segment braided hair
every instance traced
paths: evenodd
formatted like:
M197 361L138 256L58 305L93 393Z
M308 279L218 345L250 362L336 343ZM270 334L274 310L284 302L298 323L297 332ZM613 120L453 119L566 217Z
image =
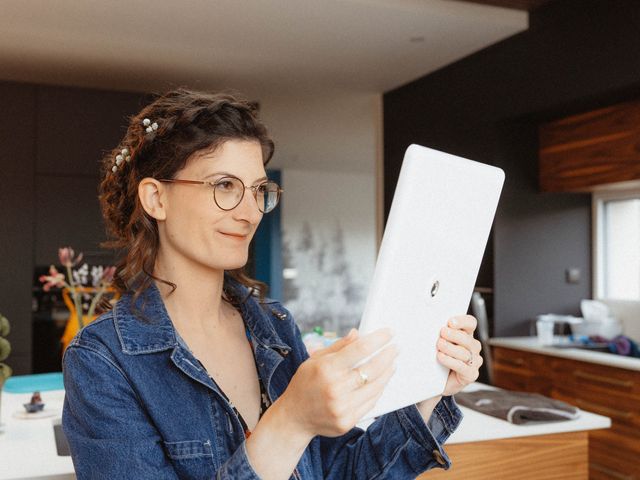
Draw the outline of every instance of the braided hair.
M102 243L103 247L116 250L119 254L113 285L120 293L133 292L135 301L154 279L176 288L174 283L155 277L153 271L159 246L159 236L156 220L145 212L138 197L138 184L144 177L173 178L194 154L205 151L213 151L227 140L257 140L262 147L263 163L267 164L273 155L274 145L265 127L257 117L256 105L234 94L198 92L180 88L160 96L130 119L127 131L119 145L102 158L102 180L99 187L99 200L109 240ZM266 285L250 278L240 269L227 272L251 290L264 296ZM149 128L151 120L155 125ZM240 299L230 299L236 303ZM121 157L124 152L126 161Z

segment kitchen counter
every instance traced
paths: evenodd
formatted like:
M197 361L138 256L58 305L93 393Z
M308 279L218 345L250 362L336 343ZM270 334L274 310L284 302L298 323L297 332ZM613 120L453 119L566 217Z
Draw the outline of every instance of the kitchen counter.
M573 420L532 424L516 425L500 419L464 407L460 407L464 414L464 418L460 428L453 433L447 442L448 445L463 443L531 436L592 430L597 429L609 428L611 424L610 418L588 412L583 410L578 418ZM464 391L474 391L482 389L489 389L494 388L480 383L475 383L468 386Z
M45 418L31 417L27 419L18 419L13 416L15 412L25 412L22 404L30 401L31 393L12 393L2 392L0 426L0 480L19 479L37 479L64 480L76 478L74 472L71 456L58 456L56 448L53 426L53 419L60 419L64 400L64 390L58 390L41 392L45 407L44 412L50 411L53 415Z
M491 340L493 380L497 386L511 390L539 393L570 403L579 407L611 418L611 428L590 431L588 435L589 451L589 478L636 478L640 468L640 390L640 359L601 352L570 348L557 348L539 345L536 338L503 338ZM559 341L568 341L567 337L555 337Z
M506 480L538 480L544 478L554 478L566 480L587 480L589 472L589 432L610 428L611 422L609 418L582 410L580 416L573 420L523 425L515 425L508 422L461 406L464 418L458 430L453 433L444 448L452 461L451 470L432 470L420 476L416 480L484 480L488 478L498 478ZM493 388L486 385L476 383L467 387L466 391Z
M489 340L489 344L493 346L515 349L564 358L614 367L632 370L640 371L640 358L635 358L603 352L592 351L575 348L555 348L551 346L543 346L539 344L536 337L497 337ZM568 337L564 336L556 336L553 343L564 344L569 343Z
M13 417L14 412L23 412L22 404L29 401L31 394L17 394L2 392L2 429L0 435L0 480L35 479L66 480L75 478L73 466L70 456L57 456L53 430L53 421L60 418L64 397L64 390L41 392L46 409L56 413L52 417L37 419L18 419ZM539 451L548 465L553 464L547 451L540 449L539 443L557 449L560 441L562 448L573 446L574 436L593 429L609 428L610 422L607 417L585 412L575 420L534 425L517 425L462 407L464 419L460 427L449 439L446 449L452 457L456 467L447 472L447 478L460 478L471 479L476 477L468 474L468 470L457 468L458 464L464 466L468 450L472 451L480 444L483 449L498 453L502 444L511 450L522 437L528 438L527 449L529 457ZM492 387L477 383L466 388L470 390ZM483 463L487 468L493 465L487 458ZM439 474L444 472L429 472L429 478L434 478L432 473ZM459 477L450 477L456 473L464 475Z

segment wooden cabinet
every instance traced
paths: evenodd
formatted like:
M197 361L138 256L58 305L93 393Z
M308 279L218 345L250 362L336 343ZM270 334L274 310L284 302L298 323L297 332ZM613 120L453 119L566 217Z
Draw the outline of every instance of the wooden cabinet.
M551 393L551 381L548 356L513 349L497 348L493 348L493 367L494 383L499 387L511 390L524 391L544 394L550 397Z
M588 477L587 465L588 449L587 451L588 435L586 431L521 437L496 440L445 445L445 449L452 461L452 468L448 470L432 469L419 476L416 480L485 480L490 479L511 480L584 480Z
M502 347L493 347L494 367L494 379L496 386L507 389L540 393L564 401L585 410L611 417L612 425L611 429L589 432L589 476L593 479L640 480L640 371L630 370L528 352Z
M550 192L589 191L601 185L640 180L640 101L632 101L557 120L540 126L539 131L539 181L541 190Z

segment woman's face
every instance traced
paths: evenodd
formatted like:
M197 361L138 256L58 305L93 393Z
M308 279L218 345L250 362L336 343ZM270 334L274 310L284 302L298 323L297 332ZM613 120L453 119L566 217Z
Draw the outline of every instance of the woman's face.
M262 218L252 191L247 188L240 203L234 209L227 211L220 209L214 201L212 188L207 185L164 184L166 220L158 223L160 234L160 249L163 257L177 256L193 266L216 270L229 270L243 267L247 261L249 244ZM266 179L261 147L258 141L234 140L223 142L214 152L198 154L188 160L186 166L174 177L178 179L214 182L225 176L231 175L240 179L247 187L257 185Z

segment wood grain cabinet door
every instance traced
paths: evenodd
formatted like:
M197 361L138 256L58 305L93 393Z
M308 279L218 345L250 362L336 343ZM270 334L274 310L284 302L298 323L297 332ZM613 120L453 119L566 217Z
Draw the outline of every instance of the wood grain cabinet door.
M555 359L554 364L555 376L552 397L571 403L582 409L610 417L613 425L609 429L590 432L589 438L590 478L597 479L640 480L640 371L636 371L562 359Z
M554 192L579 191L591 191L597 186L614 183L640 180L640 101L631 101L560 119L540 126L539 131L539 181L541 190Z
M493 373L495 386L509 390L524 391L551 395L552 380L549 375L549 357L529 352L501 347L492 347L493 359Z

